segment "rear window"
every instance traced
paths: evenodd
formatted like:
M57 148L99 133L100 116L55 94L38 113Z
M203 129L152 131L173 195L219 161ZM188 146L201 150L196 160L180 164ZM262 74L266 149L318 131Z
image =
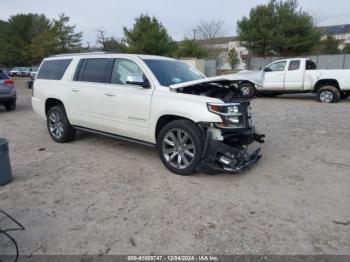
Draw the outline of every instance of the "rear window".
M316 70L317 68L316 63L311 60L307 60L309 61L306 61L306 70Z
M109 59L101 58L96 58L92 59L86 59L86 63L83 74L81 80L81 81L92 82L103 83L107 83L108 81L107 77L109 66Z
M6 79L10 79L9 78L5 71L1 70L0 71L0 80Z
M38 74L37 79L57 80L63 79L62 78L66 70L70 63L71 63L72 59L62 59L60 60L50 60L44 61L42 65Z

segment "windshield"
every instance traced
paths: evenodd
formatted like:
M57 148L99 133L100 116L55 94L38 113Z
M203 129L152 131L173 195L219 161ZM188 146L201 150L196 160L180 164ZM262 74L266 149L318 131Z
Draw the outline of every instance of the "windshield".
M161 85L168 86L185 82L203 79L204 77L200 72L192 68L188 65L182 62L174 60L164 60L148 59L143 60L151 70Z

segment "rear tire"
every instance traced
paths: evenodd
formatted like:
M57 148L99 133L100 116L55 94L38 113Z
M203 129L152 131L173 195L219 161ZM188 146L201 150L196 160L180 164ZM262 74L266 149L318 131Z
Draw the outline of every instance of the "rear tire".
M329 85L328 85L320 88L317 92L317 100L322 103L335 103L339 101L341 95L339 91L336 87Z
M16 101L12 101L12 102L5 103L4 105L7 111L14 111L16 108Z
M55 142L61 143L65 143L73 140L75 136L76 131L75 130L70 124L63 106L59 105L60 106L55 106L49 109L48 113L47 114L47 125L49 133L52 138Z
M242 97L247 98L253 98L255 95L255 89L254 85L248 82L245 82L239 85L239 89L241 92Z
M160 159L167 169L176 174L181 175L191 175L200 163L202 158L203 144L201 132L197 125L191 121L187 120L176 120L163 127L159 134L157 141L158 148Z

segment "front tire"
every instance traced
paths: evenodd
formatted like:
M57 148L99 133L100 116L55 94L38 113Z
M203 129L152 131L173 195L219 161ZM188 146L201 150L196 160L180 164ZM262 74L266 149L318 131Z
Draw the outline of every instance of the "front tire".
M14 111L16 108L16 101L11 101L13 102L9 102L5 104L4 105L7 111Z
M65 143L73 140L75 136L76 131L75 130L70 124L63 106L55 106L51 108L50 108L47 114L47 125L49 133L52 138L55 142L61 143Z
M197 125L191 121L187 120L176 120L166 125L160 132L158 138L158 148L160 159L167 169L176 174L181 175L191 175L195 171L201 160L202 156L203 144L201 132Z
M248 82L245 82L239 85L239 89L241 93L242 97L247 98L253 98L255 95L255 89L254 85Z
M339 101L341 95L339 91L336 87L332 86L322 86L317 92L317 100L322 103L335 103Z

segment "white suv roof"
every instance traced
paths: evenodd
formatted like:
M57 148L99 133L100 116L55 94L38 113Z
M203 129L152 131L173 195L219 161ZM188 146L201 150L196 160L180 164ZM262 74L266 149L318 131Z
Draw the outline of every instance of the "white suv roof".
M96 52L92 52L90 53L81 53L63 54L55 55L48 58L47 59L67 58L78 57L78 58L82 58L91 57L89 58L96 57L112 57L110 58L117 57L136 57L142 59L148 59L167 60L173 60L175 59L161 56L150 55L136 54L128 54L114 53Z

